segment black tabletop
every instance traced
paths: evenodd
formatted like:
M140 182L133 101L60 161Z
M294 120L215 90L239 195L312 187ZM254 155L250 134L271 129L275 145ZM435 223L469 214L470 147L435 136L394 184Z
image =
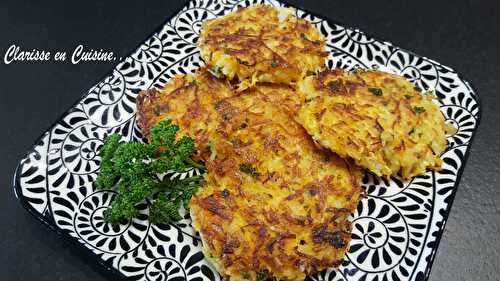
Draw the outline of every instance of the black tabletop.
M9 1L0 3L0 82L0 150L4 160L0 162L2 186L0 190L0 256L1 280L105 280L105 277L91 267L54 234L30 216L17 201L12 190L12 177L17 162L37 137L73 103L113 67L116 62L72 64L68 62L18 62L7 65L3 63L3 56L10 45L15 44L24 49L62 50L70 53L79 43L89 48L113 51L119 56L124 56L183 4L182 1L148 1L147 5L138 0L130 3L114 0L103 3L60 1ZM351 26L357 27L375 37L383 39L454 68L475 86L482 101L482 120L471 151L431 273L431 280L499 280L500 250L500 192L500 149L498 143L500 139L500 23L500 2L496 0L472 1L459 0L451 1L293 1L289 2Z

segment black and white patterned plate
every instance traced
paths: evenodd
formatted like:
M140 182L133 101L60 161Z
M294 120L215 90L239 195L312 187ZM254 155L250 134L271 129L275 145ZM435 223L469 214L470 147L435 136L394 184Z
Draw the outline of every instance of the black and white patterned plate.
M135 99L138 91L161 86L174 74L190 72L203 64L195 45L202 22L258 1L220 0L192 0L111 71L103 80L93 87L46 132L20 162L15 174L14 189L21 203L36 217L72 243L113 278L127 278L131 280L220 280L219 276L200 251L200 241L190 225L189 217L174 225L151 225L148 221L148 203L142 204L140 217L120 226L111 227L103 222L102 214L115 195L112 191L97 191L92 186L100 161L97 152L105 136L117 132L129 139L142 139L136 124ZM426 280L429 272L457 187L480 116L479 100L470 85L453 70L434 61L417 55L371 37L360 31L297 9L296 14L313 22L326 38L330 56L327 66L351 69L355 67L377 68L403 75L423 89L434 89L441 109L448 122L457 128L457 133L448 136L449 146L442 156L444 166L442 171L431 172L407 182L398 179L382 180L366 175L362 182L369 196L361 202L352 217L353 228L351 248L340 268L325 271L309 278L316 280ZM195 170L174 176L184 177L195 175ZM277 6L286 5L277 1L264 1Z

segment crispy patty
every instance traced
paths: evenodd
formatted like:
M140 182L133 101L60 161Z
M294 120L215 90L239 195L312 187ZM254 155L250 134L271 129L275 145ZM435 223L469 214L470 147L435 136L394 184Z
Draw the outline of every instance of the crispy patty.
M317 142L341 156L353 158L358 165L368 169L379 176L389 176L399 174L405 179L425 172L426 168L439 169L442 163L440 156L447 146L444 118L438 107L433 101L433 96L423 93L414 85L403 77L375 70L358 70L350 73L337 69L308 77L297 84L298 93L304 97L304 103L295 118Z
M178 135L183 135L188 134L194 139L197 150L196 158L200 158L204 147L208 144L210 138L214 138L207 133L215 134L214 130L208 130L208 125L218 118L213 108L216 101L235 95L230 86L225 80L216 78L204 69L200 69L196 74L178 75L171 78L167 84L161 89L151 89L147 91L140 92L137 99L137 108L138 124L144 136L148 138L150 128L157 123L166 118L172 119L180 128Z
M215 266L222 275L234 280L263 280L266 276L290 280L302 280L306 275L340 264L350 241L351 225L347 218L356 207L362 194L360 184L361 171L349 161L340 158L328 150L317 147L303 128L292 119L293 106L285 110L278 106L279 101L294 95L293 89L284 86L270 85L259 85L238 95L231 95L225 83L219 80L213 81L204 70L196 76L174 78L163 90L141 93L138 104L140 124L145 131L161 118L170 118L188 134L195 137L198 150L198 156L205 161L208 171L204 185L191 199L190 208L194 228L201 234L204 254ZM166 108L157 114L155 108ZM195 97L204 97L199 103Z
M325 42L323 37L309 21L295 17L291 9L278 8L268 5L254 5L235 11L220 18L204 21L198 43L202 57L215 75L220 76L224 75L230 80L237 79L240 91L257 82L289 83L295 81L305 75L324 68L326 54L325 49Z

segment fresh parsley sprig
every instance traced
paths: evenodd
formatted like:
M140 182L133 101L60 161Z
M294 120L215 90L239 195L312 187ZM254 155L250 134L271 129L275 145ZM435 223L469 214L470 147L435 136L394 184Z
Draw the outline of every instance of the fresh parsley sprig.
M126 143L120 142L121 136L117 134L112 134L105 139L104 144L99 153L101 157L100 171L95 181L96 187L102 189L117 189L118 194L103 215L106 222L116 224L126 219L130 219L139 216L137 205L147 199L151 202L149 219L154 224L175 222L181 219L178 209L182 203L186 209L192 195L196 192L203 178L199 176L182 179L170 179L166 177L161 181L157 175L168 171L183 172L190 168L197 168L204 171L206 167L201 163L195 162L190 157L195 150L194 141L188 136L183 136L176 141L176 137L179 127L167 119L160 122L151 128L149 144L134 141Z

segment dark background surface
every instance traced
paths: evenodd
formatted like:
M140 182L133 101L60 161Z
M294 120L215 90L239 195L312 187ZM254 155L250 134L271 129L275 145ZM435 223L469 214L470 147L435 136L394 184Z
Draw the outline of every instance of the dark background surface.
M482 101L482 121L475 139L431 273L431 280L500 280L500 194L500 155L499 151L500 131L500 4L498 0L476 1L322 1L290 1L304 8L360 29L372 35L436 60L457 70L475 86ZM38 136L72 104L114 66L115 62L107 63L84 63L73 65L69 62L61 63L50 62L36 63L23 62L6 65L0 60L0 151L2 158L0 165L0 256L1 280L105 280L104 276L97 272L55 234L32 218L15 199L12 189L12 176L17 162ZM57 1L49 3L14 1L0 3L0 53L2 59L10 44L20 45L24 49L66 50L69 54L80 43L89 48L110 50L123 57L182 5L182 1L165 1L148 1L147 5L138 2L109 1L105 3Z

